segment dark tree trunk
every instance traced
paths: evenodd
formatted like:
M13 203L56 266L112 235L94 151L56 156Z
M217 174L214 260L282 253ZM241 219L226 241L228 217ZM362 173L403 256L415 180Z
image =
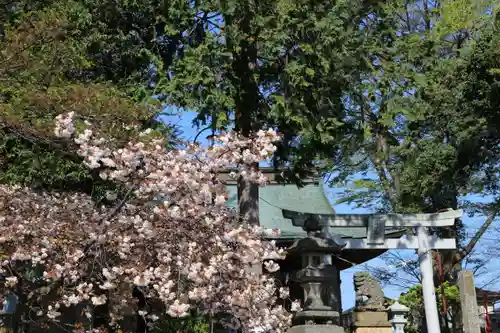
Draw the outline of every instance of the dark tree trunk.
M260 106L260 94L258 84L254 77L254 72L257 65L257 49L255 43L255 37L253 42L250 37L256 34L251 23L253 18L252 9L248 8L239 19L239 28L248 38L238 43L239 51L236 55L232 66L234 75L231 79L237 90L237 95L235 103L235 130L244 136L248 136L260 128L257 117ZM238 182L238 207L241 220L254 225L259 224L259 189L257 185L240 178ZM225 17L227 23L229 27L232 22L232 17ZM233 47L232 42L228 37L228 47ZM251 166L257 171L259 167L258 164Z
M15 308L15 310L11 318L12 322L12 332L17 333L28 333L24 324L26 318L25 317L27 308L26 304L27 300L26 296L23 290L23 283L22 279L18 279L18 283L16 289L17 302Z
M134 287L132 294L132 296L136 298L138 300L138 304L136 316L136 333L147 333L148 329L147 328L147 322L144 316L143 316L138 312L143 311L147 310L146 309L147 304L146 299L144 294L138 287Z

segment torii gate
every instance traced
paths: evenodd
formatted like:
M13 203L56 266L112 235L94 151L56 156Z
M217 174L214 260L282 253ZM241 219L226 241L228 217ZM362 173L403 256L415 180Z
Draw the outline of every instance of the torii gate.
M463 210L449 210L444 212L431 214L323 214L301 213L283 209L283 217L291 219L294 226L304 227L307 220L313 219L325 228L334 227L365 227L367 231L367 239L346 239L338 240L339 244L345 245L344 249L414 249L418 250L419 263L421 272L426 321L428 333L440 333L440 326L433 279L432 254L430 250L435 249L456 249L456 239L440 239L436 236L428 236L427 227L448 227L454 225L456 219L463 215ZM385 239L385 227L402 228L416 228L416 235L411 235L398 239Z

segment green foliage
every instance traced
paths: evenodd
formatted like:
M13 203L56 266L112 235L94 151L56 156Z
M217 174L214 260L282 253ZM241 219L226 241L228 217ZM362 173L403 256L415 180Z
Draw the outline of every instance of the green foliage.
M424 309L421 285L417 285L409 288L409 290L405 293L400 296L398 301L402 304L408 307L410 311L407 316L408 322L405 328L405 332L412 333L416 333L421 331L422 325L425 325L424 313Z
M93 130L97 135L113 139L118 145L138 137L139 131L148 127L153 128L161 135L172 136L173 130L171 126L157 123L154 119L161 111L159 101L151 99L145 91L149 81L135 74L145 68L136 58L130 63L137 67L122 67L122 76L118 79L116 59L126 59L118 52L127 53L132 50L124 45L113 55L100 50L95 54L95 42L110 39L111 34L121 34L118 30L99 31L105 22L98 22L100 17L92 14L98 4L104 9L106 4L88 1L42 1L28 2L18 1L4 9L4 37L0 59L0 182L15 183L44 188L84 191L100 199L107 190L117 191L116 185L100 180L96 173L91 173L82 164L75 147L54 137L54 117L61 113L73 111L81 117L80 122L89 121L94 124ZM109 78L103 74L105 66L115 73ZM134 90L128 85L135 81ZM134 127L124 127L124 125L138 125ZM111 78L116 82L105 81ZM107 56L109 61L103 62Z
M408 318L408 322L405 328L405 332L414 333L422 332L425 328L425 312L421 285L417 283L417 285L410 287L407 292L401 295L398 301L409 308ZM448 282L444 282L443 287L444 293L448 307L457 307L460 303L460 296L458 288L456 285L452 285ZM442 298L442 293L441 288L436 288L437 304L439 310L442 311L443 307ZM442 330L447 331L443 328Z
M167 20L184 22L185 18L194 19L195 25L189 30L185 30L182 39L182 55L174 59L171 69L172 78L158 83L157 90L166 96L168 102L198 112L197 124L211 124L215 129L226 128L234 123L236 129L244 133L265 127L276 127L285 137L275 157L276 164L287 165L299 173L307 170L319 159L336 154L340 141L350 139L343 136L351 124L345 123L345 110L347 106L344 93L351 85L356 72L365 67L366 63L360 52L360 46L363 42L363 34L359 29L359 24L372 8L370 3L358 1L345 2L288 0L270 2L242 1L195 1L193 7L187 8L184 1L176 0L171 5L182 10L169 12Z
M498 181L498 146L499 138L497 129L499 118L497 96L497 78L493 72L497 68L495 26L491 16L484 14L486 3L447 0L442 7L433 8L431 3L425 2L423 12L416 10L416 3L392 1L383 6L377 14L378 20L366 23L367 39L364 50L371 64L370 70L361 74L362 82L349 94L355 106L349 116L356 120L359 144L344 147L344 159L332 166L339 176L332 181L340 185L349 180L345 177L368 170L374 171L377 186L371 183L363 194L365 204L383 203L376 208L398 212L433 212L445 208L457 208L459 196L476 190L471 184L478 175L488 172L488 176L483 178L483 184L488 184L493 195ZM348 191L344 199L361 202L358 194ZM355 165L352 159L354 155L358 160ZM352 184L355 191L358 185Z
M86 180L88 176L88 172L84 166L79 163L70 160L68 161L62 156L56 152L50 149L42 152L40 147L30 144L15 136L4 134L1 143L0 148L2 159L3 172L0 175L0 182L6 183L36 184L59 187L55 184L63 182L82 182Z
M157 333L182 332L187 333L210 333L210 321L204 317L190 316L183 318L170 318L162 320L158 324L154 326L152 332Z

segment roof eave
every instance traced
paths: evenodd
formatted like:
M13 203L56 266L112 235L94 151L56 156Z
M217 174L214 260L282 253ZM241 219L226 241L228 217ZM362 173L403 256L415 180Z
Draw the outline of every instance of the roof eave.
M285 173L290 171L282 169L277 169L270 167L260 167L259 171L266 175L269 181L269 185L276 185L293 184L295 183L289 180L285 177ZM219 178L229 185L237 185L238 180L231 177L229 173L235 172L235 173L239 170L236 168L228 168L230 169L219 170ZM312 171L310 176L301 179L300 181L301 185L312 184L320 184L320 180L321 178L318 172Z

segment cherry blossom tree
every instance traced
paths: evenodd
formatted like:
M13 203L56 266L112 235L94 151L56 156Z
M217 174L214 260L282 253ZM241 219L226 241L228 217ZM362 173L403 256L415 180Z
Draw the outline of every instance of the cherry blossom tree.
M260 131L251 138L244 138L235 133L226 133L216 138L216 144L207 148L194 144L186 145L185 149L167 151L161 138L151 131L142 132L136 141L121 145L111 139L104 139L94 132L91 124L78 118L74 113L58 115L54 135L74 142L85 166L99 171L100 177L120 183L128 190L123 197L108 193L113 206L105 206L82 194L37 192L27 188L0 186L0 248L3 291L14 293L18 298L20 321L44 322L57 320L65 308L80 307L91 323L93 309L105 305L109 311L110 323L105 329L116 328L125 314L135 309L150 326L161 316L185 317L194 311L214 317L223 312L223 324L249 332L284 331L289 327L291 315L277 298L288 298L287 288L280 287L271 274L280 268L276 262L287 254L272 242L264 241L262 236L265 230L255 226L241 224L236 213L225 206L228 194L225 185L218 175L218 171L237 167L232 176L245 178L260 185L266 185L266 177L253 167L256 163L269 158L276 149L274 143L280 139L274 131ZM83 325L78 331L83 332L104 328ZM251 267L260 267L264 262L265 272L261 273ZM299 308L296 302L291 305L295 311Z

